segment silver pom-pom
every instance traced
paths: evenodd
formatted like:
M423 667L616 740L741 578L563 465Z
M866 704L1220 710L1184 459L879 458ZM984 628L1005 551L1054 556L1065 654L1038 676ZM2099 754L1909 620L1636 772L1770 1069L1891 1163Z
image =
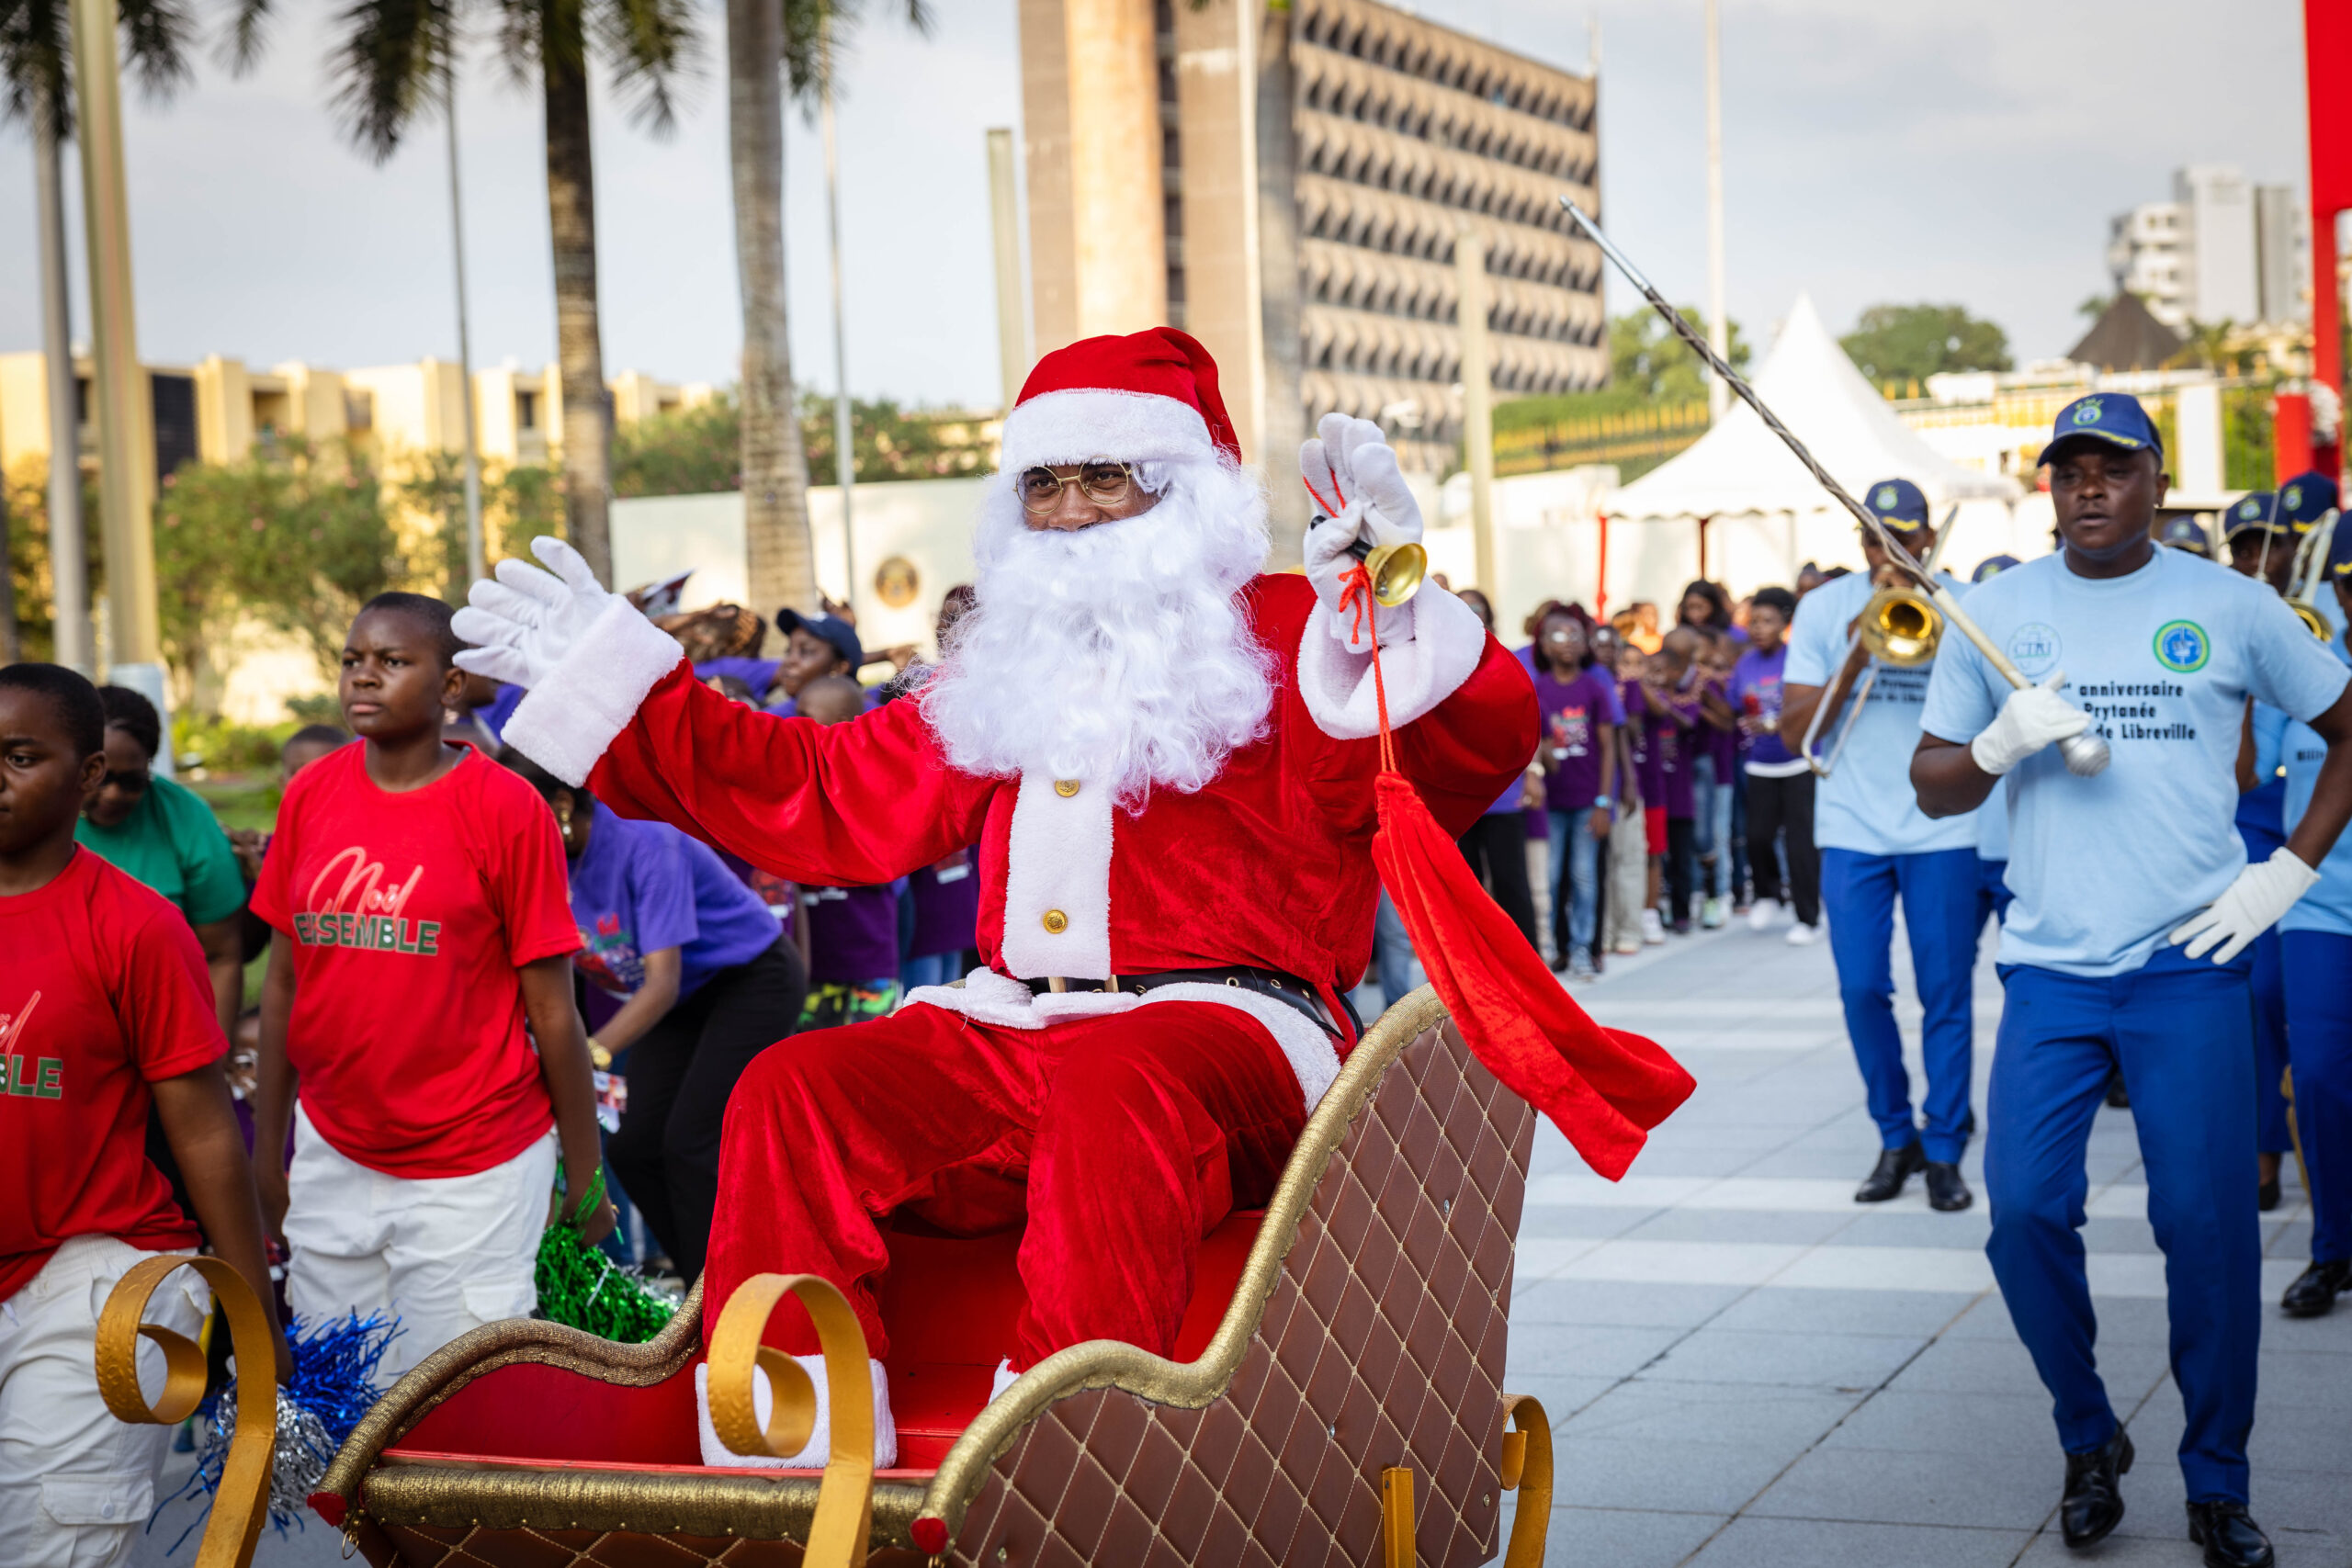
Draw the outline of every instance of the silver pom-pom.
M335 1448L318 1413L282 1395L276 1403L276 1440L268 1507L271 1523L278 1529L300 1528L307 1513L308 1502L335 1454ZM237 1418L236 1389L233 1385L220 1396L213 1417L216 1432L233 1434Z

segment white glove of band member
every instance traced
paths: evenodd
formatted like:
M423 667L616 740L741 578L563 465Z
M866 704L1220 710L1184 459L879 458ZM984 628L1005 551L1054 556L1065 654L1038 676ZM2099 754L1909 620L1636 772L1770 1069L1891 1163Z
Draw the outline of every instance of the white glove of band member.
M2027 759L2050 745L2082 732L2090 724L2089 716L2057 694L2064 681L2064 671L2054 671L2043 683L2012 692L1993 722L1970 742L1969 751L1980 769L1996 777L2005 775Z
M542 682L607 607L621 597L604 589L582 557L566 542L542 535L532 541L532 551L548 569L545 572L512 558L497 563L494 581L477 581L469 591L468 606L457 612L452 624L456 635L474 647L458 653L456 662L469 671L528 688Z
M2218 899L2171 932L2171 944L2188 943L2185 956L2195 960L2220 946L2212 954L2216 964L2226 964L2275 923L2319 880L2319 874L2283 846L2266 862L2249 864Z
M1321 504L1340 510L1309 530L1302 550L1306 573L1329 615L1333 636L1353 653L1369 654L1373 634L1385 645L1411 639L1412 604L1385 608L1374 605L1365 622L1367 637L1356 635L1358 616L1352 606L1342 608L1343 575L1359 563L1346 554L1347 547L1362 536L1376 547L1419 542L1424 529L1419 507L1377 423L1333 412L1320 420L1317 436L1302 443L1299 457L1302 476Z

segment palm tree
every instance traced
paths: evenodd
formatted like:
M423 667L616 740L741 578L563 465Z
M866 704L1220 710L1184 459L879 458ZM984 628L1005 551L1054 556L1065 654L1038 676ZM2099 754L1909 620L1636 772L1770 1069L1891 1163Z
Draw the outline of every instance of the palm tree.
M59 149L73 134L70 0L0 0L0 119L27 123L34 144L39 212L37 233L44 288L44 344L51 419L49 503L56 658L78 668L94 669L88 623L88 567L83 545L80 473L73 408L70 323L67 320L62 180ZM194 31L194 18L179 0L120 0L120 51L148 97L164 99L191 74L185 51ZM0 528L0 578L7 575L6 533ZM15 605L8 611L10 650L14 650Z
M562 406L562 452L568 533L601 580L612 581L608 520L611 417L601 359L588 78L592 54L611 71L634 120L664 136L674 127L677 87L697 62L692 0L478 0L492 20L504 63L520 79L537 72L542 92ZM391 155L411 126L441 104L461 45L463 0L355 0L339 17L345 30L333 53L338 107L351 139L380 163ZM268 0L243 0L257 12Z
M847 36L863 15L864 0L727 0L730 158L743 328L741 411L741 479L744 498L748 592L754 605L770 614L779 604L811 613L820 607L806 499L808 470L791 376L783 234L784 104L787 93L805 108L814 107ZM903 0L905 20L919 32L928 31L931 17L924 0Z

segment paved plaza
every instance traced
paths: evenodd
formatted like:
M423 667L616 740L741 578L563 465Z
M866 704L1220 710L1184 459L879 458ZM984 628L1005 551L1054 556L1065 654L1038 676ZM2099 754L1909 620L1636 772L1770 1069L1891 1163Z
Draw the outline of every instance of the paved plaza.
M1601 1021L1654 1034L1693 1071L1701 1087L1618 1185L1595 1179L1548 1125L1541 1128L1519 1255L1509 1386L1541 1397L1557 1427L1557 1495L1549 1561L1614 1567L1991 1568L2071 1561L2053 1520L2063 1467L2044 1394L1991 1283L1978 1147L1966 1162L1980 1204L1959 1216L1931 1213L1916 1180L1903 1200L1869 1209L1850 1200L1876 1149L1842 1030L1827 947L1796 950L1738 925L1622 961L1580 996ZM2139 1448L2119 1533L2079 1561L2107 1568L2194 1564L2175 1450L2183 1416L2166 1370L2163 1264L2144 1219L2145 1194L2129 1112L2101 1111L2091 1142L2088 1244L2100 1315L2101 1368ZM2252 1503L2287 1568L2352 1565L2352 1310L2313 1323L2266 1317ZM2265 1221L2266 1296L2272 1302L2307 1258L2309 1221L2290 1161L2285 1203ZM315 1521L303 1536L265 1539L257 1562L274 1568L337 1562L337 1537ZM1979 1108L2000 991L1988 962L1978 979ZM187 1563L194 1543L166 1560L167 1522L143 1543L141 1564ZM1917 1012L1900 959L1906 1035L1916 1042Z

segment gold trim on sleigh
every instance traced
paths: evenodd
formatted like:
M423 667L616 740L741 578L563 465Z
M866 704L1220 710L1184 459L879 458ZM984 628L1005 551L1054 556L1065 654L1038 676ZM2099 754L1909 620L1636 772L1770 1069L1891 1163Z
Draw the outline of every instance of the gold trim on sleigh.
M1369 1515L1342 1472L1333 1482L1349 1501L1329 1506L1330 1562L1368 1562L1379 1531L1377 1474L1398 1455L1351 1460L1342 1448L1412 1447L1432 1492L1420 1526L1424 1562L1487 1562L1494 1548L1509 1396L1500 1393L1502 1341L1534 1113L1476 1064L1426 986L1388 1010L1367 1032L1307 1122L1280 1179L1219 1327L1198 1359L1180 1364L1116 1340L1081 1343L1040 1361L976 1416L927 1483L877 1477L873 1484L872 1550L916 1553L917 1521L958 1562L1033 1561L1057 1511L1023 1492L1023 1468L1072 1463L1060 1450L1037 1458L1039 1433L1070 1427L1080 1449L1121 1448L1142 1470L1134 1414L1101 1404L1119 1393L1160 1412L1207 1412L1229 1396L1252 1407L1201 1439L1204 1451L1272 1410L1256 1441L1278 1459L1300 1426L1291 1409L1323 1408L1337 1378L1356 1390L1387 1388L1397 1371L1411 1372L1412 1409L1333 1412L1329 1456L1373 1476ZM658 1535L715 1562L754 1541L805 1541L820 1491L817 1477L404 1459L382 1452L460 1387L495 1368L534 1361L619 1385L650 1386L680 1372L700 1351L701 1285L655 1340L625 1347L545 1321L514 1320L477 1329L422 1362L361 1422L320 1483L346 1503L345 1533L379 1565L408 1561L380 1527L421 1530L446 1551L484 1531L558 1532L583 1559L596 1534ZM1403 1121L1374 1153L1415 1176L1368 1193L1374 1222L1389 1225L1399 1267L1419 1271L1419 1313L1443 1290L1453 1305L1428 1336L1415 1319L1377 1331L1395 1303L1354 1279L1345 1211L1363 1216L1364 1199L1339 1190L1317 1227L1317 1250L1277 1304L1302 1227L1353 1129L1374 1104ZM1112 1474L1118 1499L1174 1542L1183 1562L1217 1562L1218 1542L1179 1520L1190 1504L1173 1483ZM1477 1227L1476 1247L1442 1251L1455 1198L1477 1197L1492 1223ZM1374 1325L1339 1370L1315 1368L1340 1320ZM1288 1506L1237 1472L1211 1502L1250 1492L1266 1499L1238 1529L1261 1540L1264 1511ZM1426 1042L1431 1053L1401 1092L1383 1093L1387 1067ZM1456 1117L1479 1121L1471 1149L1444 1153ZM1325 1503L1295 1479L1299 1529ZM1326 1268L1344 1271L1320 1305L1306 1301ZM1171 1462L1197 1472L1204 1461L1181 1450ZM1046 1420L1070 1400L1092 1408ZM1446 1268L1419 1267L1417 1245ZM1414 1335L1443 1343L1415 1350Z

